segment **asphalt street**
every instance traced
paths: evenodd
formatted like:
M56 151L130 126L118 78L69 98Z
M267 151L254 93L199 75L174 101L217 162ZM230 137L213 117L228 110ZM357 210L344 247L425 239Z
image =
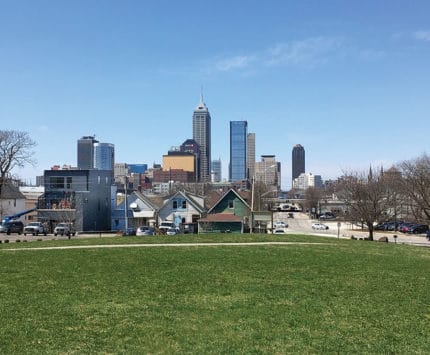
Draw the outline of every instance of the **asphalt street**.
M311 219L306 213L294 213L294 218L288 218L288 213L282 212L275 212L273 218L274 222L279 221L287 222L289 226L286 230L287 233L297 233L340 238L349 239L353 236L356 238L364 238L368 237L368 231L348 222L333 220L317 221L319 220ZM430 241L427 240L425 234L405 234L397 232L375 231L374 234L374 240L377 240L382 237L387 237L390 243L391 242L426 246L430 247ZM317 222L322 223L328 226L329 230L316 230L312 229L312 224ZM398 238L393 238L395 234Z

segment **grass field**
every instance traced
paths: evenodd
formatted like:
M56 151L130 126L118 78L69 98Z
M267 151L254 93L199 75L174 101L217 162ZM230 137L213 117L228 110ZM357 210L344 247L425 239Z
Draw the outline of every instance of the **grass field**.
M0 268L2 279L0 286L0 354L32 353L320 353L430 353L430 249L389 243L341 240L308 236L221 235L141 238L113 238L0 244ZM42 250L5 250L12 248L26 249L43 246L176 242L205 242L218 241L265 241L318 242L323 244L304 245L300 244L264 246L220 246Z

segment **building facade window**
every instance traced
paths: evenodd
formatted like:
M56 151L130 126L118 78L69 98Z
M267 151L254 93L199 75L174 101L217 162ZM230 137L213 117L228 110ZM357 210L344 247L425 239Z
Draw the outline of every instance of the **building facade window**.
M49 187L52 189L64 189L64 177L50 177L49 180Z

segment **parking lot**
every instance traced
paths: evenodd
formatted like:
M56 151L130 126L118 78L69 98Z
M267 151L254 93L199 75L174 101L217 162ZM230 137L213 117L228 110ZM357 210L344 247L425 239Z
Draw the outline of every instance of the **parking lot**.
M349 239L353 236L358 239L368 238L368 231L358 226L348 222L333 220L329 220L319 221L315 219L311 219L308 214L297 212L294 213L294 218L288 218L288 213L284 212L274 212L273 218L274 222L281 221L288 223L287 233L296 233L317 235L331 237L336 237ZM397 232L383 231L374 231L374 240L377 240L382 237L387 237L390 242L394 242L408 244L423 245L430 246L430 242L426 238L426 234L406 234ZM318 222L323 223L330 228L326 230L315 230L312 228L312 224ZM398 238L393 238L395 234Z

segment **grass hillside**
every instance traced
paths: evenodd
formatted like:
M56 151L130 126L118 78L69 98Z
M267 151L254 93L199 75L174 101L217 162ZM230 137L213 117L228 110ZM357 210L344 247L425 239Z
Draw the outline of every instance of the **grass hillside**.
M430 353L430 249L387 243L341 240L308 236L221 235L141 238L113 238L5 244L0 244L0 269L2 276L0 287L0 354L33 353L223 353ZM146 247L32 250L31 247L127 243L194 242L221 241L276 241L309 242L314 244L231 246Z

